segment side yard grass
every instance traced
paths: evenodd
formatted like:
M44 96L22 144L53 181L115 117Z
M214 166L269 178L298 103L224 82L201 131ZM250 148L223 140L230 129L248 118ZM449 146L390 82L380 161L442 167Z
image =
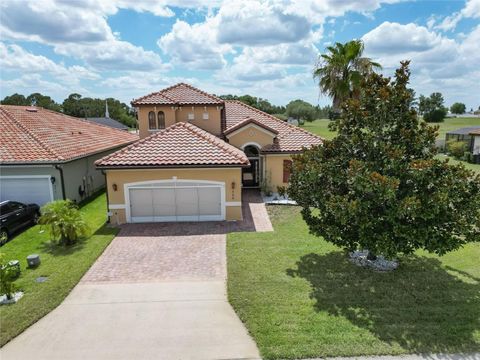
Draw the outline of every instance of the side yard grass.
M270 233L232 233L228 235L227 249L228 263L228 294L229 300L259 346L262 357L269 359L285 359L385 354L474 352L480 349L480 243L470 244L462 249L440 257L421 252L409 257L402 257L399 269L389 273L377 273L352 265L340 249L320 239L310 235L297 207L281 206L269 206L269 211L275 231Z
M90 227L90 236L69 248L51 246L47 229L38 225L25 231L0 248L1 252L5 254L8 260L18 259L21 264L21 276L14 282L18 288L25 292L24 296L17 304L0 307L0 346L2 346L58 306L115 236L119 230L105 226L106 214L106 202L104 193L82 206L81 211ZM26 256L34 253L39 254L41 259L41 265L35 269L28 269L26 265ZM47 281L38 284L35 279L40 276L47 276Z

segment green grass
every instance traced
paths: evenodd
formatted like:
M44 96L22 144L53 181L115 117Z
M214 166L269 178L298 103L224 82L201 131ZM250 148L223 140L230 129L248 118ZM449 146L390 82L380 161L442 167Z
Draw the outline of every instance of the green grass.
M81 211L90 227L90 235L84 240L71 247L66 248L51 245L47 231L39 225L30 228L19 235L2 247L0 251L5 254L8 260L19 259L21 264L21 275L15 283L18 288L25 292L24 297L16 304L0 307L0 345L2 346L58 306L115 236L118 230L105 226L106 214L106 201L105 194L102 194L82 206ZM40 254L41 264L37 269L27 269L26 264L26 256L33 253ZM36 283L35 279L40 276L47 276L48 280L43 283Z
M233 233L228 235L227 251L228 259L228 294L230 302L258 344L262 357L269 359L284 359L384 354L473 352L480 350L480 243L471 244L460 250L439 257L420 252L411 257L402 257L399 269L389 273L377 273L352 265L340 249L310 234L296 207L270 206L269 211L275 230L271 233Z
M474 118L446 118L444 122L438 124L440 127L439 132L438 139L445 139L446 132L460 128L465 127L480 126L480 117L476 117ZM327 119L319 119L310 123L306 122L302 127L307 130L322 137L326 139L331 139L335 136L335 132L333 132L328 129L328 124L331 122ZM436 125L435 123L430 125Z

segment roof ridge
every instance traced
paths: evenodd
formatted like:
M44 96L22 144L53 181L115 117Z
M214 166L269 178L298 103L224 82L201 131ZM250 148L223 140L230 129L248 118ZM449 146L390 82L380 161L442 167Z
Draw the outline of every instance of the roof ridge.
M191 89L201 93L204 95L213 99L220 102L224 102L224 100L212 94L206 92L187 83L182 82L177 84L178 85L183 85Z
M226 100L226 102L234 102L239 104L254 111L270 118L271 119L276 121L290 128L291 131L299 130L305 133L318 138L322 140L323 142L323 138L304 129L298 126L295 126L276 117L263 111L242 102L238 100ZM283 138L286 134L285 135L281 135L280 138Z
M161 96L165 98L175 104L179 104L180 102L176 100L165 94L167 92L173 89L181 86L186 87L203 95L213 100L220 102L224 102L224 100L212 94L206 92L198 88L184 82L180 82L173 85L167 87L158 91L150 93L141 97L132 100L131 103L132 104L142 101L147 98L153 96Z
M0 108L6 118L11 120L20 128L27 134L36 142L46 151L51 154L59 160L65 160L65 158L53 150L51 149L45 144L29 129L18 120L16 119L15 115L14 115L7 110L2 104ZM43 110L45 110L41 107L38 107ZM25 106L26 109L29 106Z

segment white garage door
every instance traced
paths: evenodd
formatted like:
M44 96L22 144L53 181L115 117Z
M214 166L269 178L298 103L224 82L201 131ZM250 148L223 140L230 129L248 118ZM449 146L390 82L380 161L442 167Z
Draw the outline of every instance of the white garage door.
M34 203L40 205L40 206L53 200L52 186L50 180L50 176L26 177L7 176L3 177L0 177L0 201L9 200L18 201L24 203Z
M224 195L224 184L211 182L179 181L164 181L148 184L136 184L128 187L128 197L127 204L130 203L129 216L131 222L159 222L182 221L216 221L225 219L225 207L223 203Z

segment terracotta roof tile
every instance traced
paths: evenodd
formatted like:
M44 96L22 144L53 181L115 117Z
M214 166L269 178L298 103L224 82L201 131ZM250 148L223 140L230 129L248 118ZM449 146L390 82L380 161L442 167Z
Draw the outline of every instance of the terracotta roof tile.
M239 124L244 122L251 118L269 128L278 132L277 139L277 143L264 146L261 150L263 152L299 152L305 147L322 144L323 140L319 137L299 127L290 124L264 112L236 100L225 100L226 126L226 134L232 129L238 128Z
M2 139L0 147L0 163L41 163L62 162L85 156L131 143L139 137L124 131L100 125L52 111L37 107L0 105L0 127L2 131Z
M190 85L184 83L180 83L164 89L158 92L155 92L131 101L133 106L142 105L157 105L161 104L176 105L221 105L224 101L216 96L209 94Z
M254 124L276 135L278 134L278 131L269 127L269 126L265 124L250 117L248 117L229 128L225 131L224 132L225 135L229 134L249 124Z
M243 152L213 135L187 122L179 122L169 127L101 159L96 162L97 167L152 167L201 166L249 166L249 161Z
M468 134L473 135L480 135L480 129L475 129L477 130L473 130Z

